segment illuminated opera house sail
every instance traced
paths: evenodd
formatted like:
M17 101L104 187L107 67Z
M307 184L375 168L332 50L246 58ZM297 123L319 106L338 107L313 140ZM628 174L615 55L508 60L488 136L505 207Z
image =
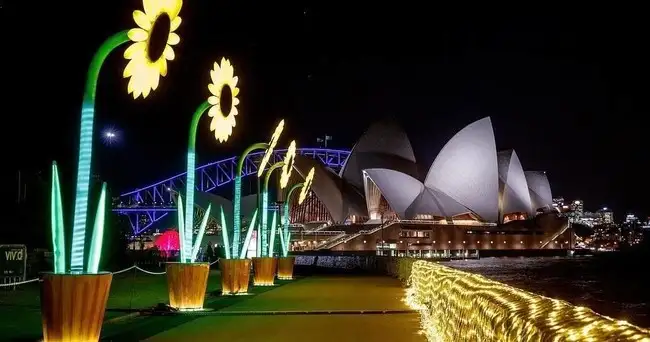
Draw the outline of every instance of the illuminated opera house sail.
M464 127L445 144L423 177L418 172L418 165L408 137L396 124L382 121L370 127L357 142L340 172L335 173L309 158L297 158L295 168L303 177L311 167L317 167L312 189L312 196L300 206L292 202L291 219L293 223L317 228L304 228L292 243L293 250L312 249L329 249L337 251L369 251L380 250L393 255L412 252L423 253L493 249L513 250L518 249L567 249L573 234L567 228L568 222L551 210L552 200L551 190L546 173L525 171L515 150L497 151L491 119L487 116Z

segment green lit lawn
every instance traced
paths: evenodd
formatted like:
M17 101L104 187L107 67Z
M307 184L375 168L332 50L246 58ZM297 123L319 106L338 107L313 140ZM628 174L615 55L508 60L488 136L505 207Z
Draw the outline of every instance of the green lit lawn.
M28 284L13 291L7 291L0 289L0 340L19 340L32 341L41 337L39 284ZM111 288L105 319L111 319L128 313L130 309L139 309L151 307L159 303L168 303L165 275L148 275L141 272L134 273L130 271L114 276ZM212 292L220 289L220 280L218 271L211 271L208 283L208 292Z

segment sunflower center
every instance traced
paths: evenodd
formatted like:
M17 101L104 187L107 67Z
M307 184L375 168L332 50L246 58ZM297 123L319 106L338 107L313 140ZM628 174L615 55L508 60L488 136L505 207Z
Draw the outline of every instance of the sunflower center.
M162 55L166 46L168 38L170 31L171 23L170 18L167 13L162 12L155 21L151 30L148 45L148 56L151 61L157 61Z
M224 84L221 89L220 93L219 102L219 108L221 112L224 116L226 116L230 115L230 113L232 106L232 91L229 85L228 84Z

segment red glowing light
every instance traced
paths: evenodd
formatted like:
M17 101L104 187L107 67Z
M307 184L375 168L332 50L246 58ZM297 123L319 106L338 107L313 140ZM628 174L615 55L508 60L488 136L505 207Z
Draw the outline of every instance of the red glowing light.
M179 236L178 231L171 229L166 231L155 240L155 246L162 252L164 252L168 257L172 252L180 250Z

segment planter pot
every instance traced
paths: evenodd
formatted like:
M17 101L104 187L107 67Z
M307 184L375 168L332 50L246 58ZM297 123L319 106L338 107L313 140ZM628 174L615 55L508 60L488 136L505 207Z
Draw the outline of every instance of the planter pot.
M273 286L277 268L277 259L272 257L254 257L253 260L253 267L254 273L253 282L255 286Z
M219 259L219 266L221 271L222 289L222 295L246 294L248 290L250 275L250 271L251 261L248 259Z
M278 279L283 280L293 280L293 274L295 259L295 257L279 257L278 260L278 268L277 275Z
M107 272L96 274L64 274L44 273L40 294L43 335L43 341L99 341L107 301L112 280L112 274Z
M170 306L182 311L186 311L199 310L203 308L209 272L209 263L166 263L166 272Z

